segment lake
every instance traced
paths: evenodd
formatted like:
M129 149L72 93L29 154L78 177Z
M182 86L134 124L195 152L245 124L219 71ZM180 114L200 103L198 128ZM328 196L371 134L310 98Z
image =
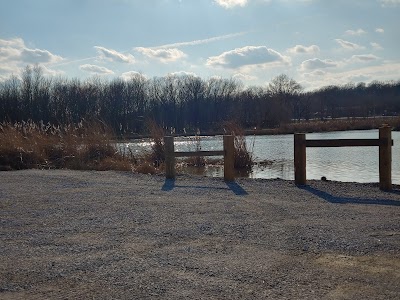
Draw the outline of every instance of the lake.
M379 182L379 166L378 147L345 147L341 148L307 148L307 179L320 179L323 175L329 180L348 182ZM240 174L245 177L255 178L278 178L290 180L294 180L294 135L269 135L267 136L248 136L246 139L248 147L252 151L255 162L258 163L250 174ZM368 130L366 131L348 131L321 133L311 133L306 135L307 139L378 139L379 130ZM400 185L400 132L391 132L394 143L392 150L392 182ZM182 172L201 174L208 176L214 176L223 177L223 167L214 165L203 168L184 168ZM213 137L201 137L201 150L222 150L222 135ZM196 146L193 138L179 137L175 139L175 151L196 151ZM129 148L137 153L150 149L151 142L142 140L123 144L123 146Z

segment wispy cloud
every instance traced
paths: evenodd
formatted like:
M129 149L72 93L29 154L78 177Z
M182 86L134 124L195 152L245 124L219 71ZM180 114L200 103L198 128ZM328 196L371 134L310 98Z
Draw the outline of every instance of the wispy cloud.
M98 46L93 47L95 48L100 55L101 58L116 62L127 63L134 63L135 61L134 57L130 54L126 54L126 55L122 53L112 49L108 49L104 47Z
M60 56L56 55L47 50L39 49L32 49L27 47L24 42L21 38L15 38L8 40L0 39L0 61L12 62L10 61L18 62L26 64L45 63L45 64L58 62L64 59Z
M377 28L376 27L375 32L383 34L385 32L383 28Z
M338 66L339 65L335 62L329 59L323 60L317 58L313 58L302 62L300 68L300 70L304 71L309 70L314 70L319 69L330 68Z
M255 76L249 75L247 74L237 73L232 76L235 79L242 81L253 81L259 79Z
M141 53L150 58L157 58L161 61L166 62L174 61L181 57L187 56L181 51L176 48L206 44L223 40L241 36L248 32L239 32L220 36L211 37L211 38L182 42L168 44L152 47L137 47L132 49ZM96 46L94 47L101 56L96 56L79 59L74 60L64 61L53 66L62 66L74 63L80 63L85 61L89 61L101 58L105 58L116 61L135 63L135 58L131 54L124 54L128 52L128 51L117 52L116 50L110 49L104 47ZM158 49L166 49L166 51L150 51L153 50L157 50ZM181 52L181 54L179 58L176 50Z
M345 35L355 36L359 36L367 33L367 32L360 28L361 29L353 30L349 30L345 31Z
M219 36L217 36L205 39L196 40L184 42L180 42L162 45L153 47L148 47L153 49L170 48L177 48L189 46L194 46L198 45L211 43L214 42L241 36L247 33L248 32L238 32L240 33L235 33Z
M37 64L41 64L42 68L46 74L55 74L60 72L58 71L52 70L46 66L65 60L64 58L58 55L52 53L48 50L35 48L30 48L26 46L24 40L20 38L14 38L12 39L0 39L0 62L1 66L0 71L0 77L6 77L12 74L19 74L21 69L27 65Z
M370 44L374 50L382 50L384 49L380 44L375 42L371 42Z
M85 64L78 67L83 71L88 72L93 74L104 75L108 75L113 74L115 73L111 70L104 67L99 66L90 64Z
M174 72L167 74L171 76L183 77L188 76L195 77L199 77L196 73L184 71L176 71L178 72Z
M122 78L124 80L129 80L133 78L138 78L147 79L147 77L141 73L136 71L129 71L121 74L120 78Z
M186 57L186 54L180 50L176 48L164 49L156 49L141 47L136 47L138 48L134 48L134 50L140 53L149 58L158 60L164 63L173 62L185 57Z
M379 59L380 58L372 54L364 54L362 55L353 55L350 61L357 62L368 62L375 61Z
M24 43L23 39L19 38L15 38L7 40L3 39L0 39L0 47L18 48L23 48L25 47L25 43Z
M247 0L214 0L215 3L227 9L230 9L235 7L238 6L242 7L246 5L249 1Z
M306 82L300 82L304 85L308 86L308 89L314 89L329 85L340 85L349 83L349 81L356 82L366 82L374 80L382 81L391 80L395 79L400 77L400 63L396 62L390 62L375 66L370 66L348 70L341 72L327 72L325 73L321 72L315 73L317 72L306 73L302 75L306 78Z
M37 49L32 49L24 48L20 53L20 59L25 62L34 64L37 63L52 63L57 62L62 60L64 59L60 56L52 54L51 52L47 50Z
M364 49L364 47L354 43L340 39L335 39L335 40L342 48L350 50L357 50Z
M294 46L296 47L290 48L287 51L287 52L293 54L314 54L319 52L320 50L320 48L319 47L315 45L308 46L298 45Z
M378 0L378 2L380 2L382 6L383 7L387 7L400 6L400 0Z
M270 49L265 46L248 46L241 48L237 48L233 50L225 52L217 56L210 57L207 61L207 66L214 67L233 68L231 69L239 68L245 66L259 65L270 66L286 64L290 63L290 58L285 56L274 50Z
M63 62L59 63L53 65L53 67L56 67L63 66L75 63L80 63L86 61L94 60L100 58L97 56L92 56L94 57L81 58L83 59L70 60L64 59Z

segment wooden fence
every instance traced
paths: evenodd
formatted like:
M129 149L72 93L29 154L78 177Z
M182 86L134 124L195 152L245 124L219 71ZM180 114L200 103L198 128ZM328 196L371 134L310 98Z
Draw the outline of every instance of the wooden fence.
M392 149L393 141L391 137L391 127L386 125L379 128L379 139L356 139L316 140L306 140L306 135L301 133L299 134L295 134L294 141L294 156L295 178L295 183L299 185L306 185L306 147L346 147L369 146L379 146L379 179L380 189L385 190L392 190L392 180L391 176L392 170Z
M234 136L230 135L224 135L223 138L223 150L217 151L207 151L185 152L175 152L174 147L174 136L164 136L165 152L165 157L166 179L174 179L176 175L175 168L175 158L178 157L215 156L224 156L224 181L234 181Z

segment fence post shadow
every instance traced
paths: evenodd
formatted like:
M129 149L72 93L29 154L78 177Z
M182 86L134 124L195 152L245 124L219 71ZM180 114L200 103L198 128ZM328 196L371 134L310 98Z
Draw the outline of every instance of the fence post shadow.
M175 179L170 179L166 178L164 183L162 187L162 191L170 191L174 189L175 185Z
M225 181L226 184L231 191L235 193L235 195L241 196L245 196L248 195L247 191L242 188L239 184L234 181Z
M324 191L319 190L308 185L302 185L297 188L307 191L316 196L330 203L337 204L352 204L375 205L398 206L400 206L400 201L396 200L384 199L373 199L361 198L341 197L335 196ZM400 194L398 191L389 191L386 193L391 193Z
M171 191L175 188L191 188L208 189L212 190L213 189L223 190L227 190L226 188L222 187L215 187L209 186L211 187L203 186L192 186L176 185L176 180L174 179L168 179L166 178L164 183L161 189L163 191ZM244 190L240 185L233 181L225 181L226 184L229 190L230 190L236 195L240 196L244 196L248 195L247 191Z

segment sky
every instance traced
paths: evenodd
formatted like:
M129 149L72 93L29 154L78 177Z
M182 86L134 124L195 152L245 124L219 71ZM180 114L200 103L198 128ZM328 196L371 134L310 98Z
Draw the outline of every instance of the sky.
M26 65L39 64L48 75L83 79L99 76L109 79L118 78L128 79L133 74L139 73L149 78L162 76L191 74L206 79L216 76L241 80L247 86L264 86L279 74L285 74L299 82L307 91L328 85L377 81L400 80L400 0L170 0L0 0L0 82L14 75L19 76Z

